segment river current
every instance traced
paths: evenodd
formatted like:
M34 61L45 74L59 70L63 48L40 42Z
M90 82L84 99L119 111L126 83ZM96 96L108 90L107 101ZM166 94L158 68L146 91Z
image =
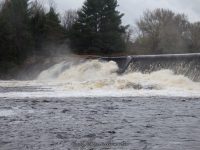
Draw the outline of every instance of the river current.
M185 149L196 150L200 150L200 91L200 83L192 80L186 76L179 74L175 74L171 69L163 69L149 73L133 72L127 72L121 75L116 74L118 67L115 62L101 62L97 60L83 62L76 64L65 62L60 63L42 72L37 79L30 81L0 81L0 150L30 150L55 150L95 149L132 150L180 150Z

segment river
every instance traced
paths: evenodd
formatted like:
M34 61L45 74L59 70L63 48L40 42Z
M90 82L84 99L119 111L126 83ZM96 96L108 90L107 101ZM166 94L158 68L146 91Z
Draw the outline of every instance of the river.
M180 150L185 149L196 150L200 150L200 83L180 74L175 74L171 69L162 69L148 73L144 73L136 71L129 72L119 75L116 72L118 68L116 62L101 62L97 60L92 60L75 64L63 62L56 65L42 72L37 79L30 81L0 81L0 150L36 150L40 149L45 150L65 150L90 149L143 150Z

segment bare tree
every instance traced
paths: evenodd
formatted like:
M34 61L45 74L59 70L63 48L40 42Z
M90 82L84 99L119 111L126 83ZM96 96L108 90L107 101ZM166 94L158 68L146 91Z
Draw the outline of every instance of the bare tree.
M188 25L189 23L186 16L183 14L176 14L169 10L161 9L157 9L153 11L146 11L143 16L137 23L137 25L141 32L140 42L144 47L148 47L153 53L175 53L184 52L184 49L186 49L185 41L185 37L184 37L188 31L189 27Z
M49 7L54 9L55 11L56 9L56 4L54 0L48 0Z
M77 19L78 17L77 11L75 10L67 10L69 11L65 11L64 15L62 20L64 28L68 30L70 30L73 25Z
M35 17L35 15L41 14L45 14L45 9L44 4L40 1L38 0L34 0L36 1L32 1L30 4L30 11L31 17Z
M190 32L191 46L191 52L197 52L198 51L199 53L200 49L200 22L195 22L196 23L192 23L190 26Z

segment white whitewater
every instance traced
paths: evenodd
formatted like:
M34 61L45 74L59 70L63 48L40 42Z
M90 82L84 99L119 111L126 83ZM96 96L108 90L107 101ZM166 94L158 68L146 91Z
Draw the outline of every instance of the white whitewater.
M56 72L60 72L60 68L62 68L63 63L56 65L49 69L44 71L39 75L38 80L45 81L62 82L66 90L73 89L77 90L88 89L86 90L93 89L135 89L137 90L142 89L150 89L148 90L154 89L159 90L166 89L189 90L200 90L200 83L194 82L188 78L182 75L176 75L170 70L162 70L158 71L148 74L143 74L139 72L129 72L125 74L121 75L116 74L118 67L116 63L112 61L108 62L101 62L97 60L90 60L92 61L87 61L78 65L72 66L65 70L54 78L52 78Z
M51 89L51 91L23 92L17 92L3 93L4 97L17 97L21 98L30 97L93 97L110 96L114 97L137 96L165 96L200 97L200 82L194 82L188 78L182 75L176 75L170 70L162 70L150 73L151 74L145 74L138 72L129 72L122 75L117 74L118 67L116 63L112 61L108 62L102 62L98 60L90 60L78 64L70 62L62 62L42 72L35 81L26 81L22 82L16 81L4 81L0 82L1 86L7 87L24 86L39 86ZM0 97L2 97L1 93Z

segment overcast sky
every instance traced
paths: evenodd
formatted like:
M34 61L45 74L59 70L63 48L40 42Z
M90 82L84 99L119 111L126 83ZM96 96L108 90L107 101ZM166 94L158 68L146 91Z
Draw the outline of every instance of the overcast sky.
M167 8L176 12L183 13L185 13L188 17L189 20L193 22L200 20L200 0L118 0L119 4L120 5L118 9L123 13L125 14L124 19L123 17L123 22L127 24L134 24L134 22L140 18L143 13L144 10L148 9L152 10L156 8ZM55 0L56 4L57 10L62 13L66 10L69 9L76 9L81 7L84 1L85 0Z

